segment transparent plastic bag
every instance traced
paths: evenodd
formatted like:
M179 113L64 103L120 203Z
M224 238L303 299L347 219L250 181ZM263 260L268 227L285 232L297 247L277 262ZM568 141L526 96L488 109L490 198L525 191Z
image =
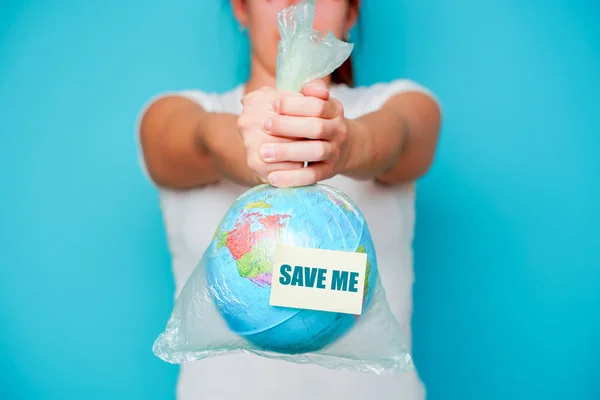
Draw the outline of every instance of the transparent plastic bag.
M278 15L278 22L281 39L278 48L276 85L278 89L288 91L299 92L304 83L327 76L340 66L350 56L354 45L337 39L331 32L325 35L313 28L315 5L315 0L308 0L282 10Z
M311 363L334 369L370 372L378 374L406 371L412 367L412 360L398 322L390 310L379 274L376 254L368 225L356 204L339 189L323 184L281 190L265 184L243 193L230 208L217 228L212 241L179 295L165 330L159 336L153 346L153 353L169 363L182 363L233 352L242 352L299 363ZM317 249L366 254L366 267L361 285L365 290L358 302L362 302L360 315L315 309L270 306L269 302L274 273L273 266L276 248L281 245L302 248ZM340 41L331 35L324 35L312 29L315 1L308 0L287 8L278 14L282 40L279 47L277 86L281 89L299 91L303 83L326 76L344 62L351 53L352 45Z

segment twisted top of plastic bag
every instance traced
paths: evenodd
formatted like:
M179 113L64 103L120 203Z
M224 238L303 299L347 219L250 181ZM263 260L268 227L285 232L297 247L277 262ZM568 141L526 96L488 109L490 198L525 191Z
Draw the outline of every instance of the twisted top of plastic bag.
M314 0L304 0L294 6L287 7L277 15L280 34L281 38L278 49L276 85L278 89L290 91L299 92L304 84L312 80L322 78L330 74L347 60L353 49L354 45L340 40L331 33L325 34L313 29L314 16L316 4Z

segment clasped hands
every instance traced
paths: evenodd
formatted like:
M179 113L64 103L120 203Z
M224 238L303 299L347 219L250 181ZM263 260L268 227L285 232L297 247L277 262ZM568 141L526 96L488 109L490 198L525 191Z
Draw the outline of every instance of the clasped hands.
M238 120L238 129L243 139L246 152L247 164L254 174L257 181L279 187L293 187L309 185L332 177L344 170L349 157L348 123L344 116L343 107L339 101L330 97L327 86L319 79L305 85L300 93L283 92L267 87L248 93L242 100L243 110ZM304 162L310 162L305 169Z

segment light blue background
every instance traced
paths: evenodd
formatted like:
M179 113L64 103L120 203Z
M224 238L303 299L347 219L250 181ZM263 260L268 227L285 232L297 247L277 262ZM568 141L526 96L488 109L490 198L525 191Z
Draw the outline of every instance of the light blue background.
M555 399L594 400L600 398L600 242L599 238L600 162L596 153L600 146L600 6L597 0L522 1L380 0L366 2L356 56L359 81L364 84L401 77L413 78L435 90L444 106L445 122L438 157L432 171L419 185L416 260L414 355L432 400ZM0 5L0 160L2 195L0 202L0 399L172 399L177 369L152 356L151 343L163 327L171 307L173 285L156 194L139 170L134 139L134 121L143 103L159 91L193 87L223 91L244 79L246 68L246 44L223 3L217 0L129 1L3 0Z

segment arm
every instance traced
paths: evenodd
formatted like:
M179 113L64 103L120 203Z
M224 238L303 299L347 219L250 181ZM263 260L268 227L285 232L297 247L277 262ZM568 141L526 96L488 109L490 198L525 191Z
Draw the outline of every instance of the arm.
M218 114L208 113L196 102L180 96L166 96L151 104L142 117L140 128L140 139L143 155L150 177L157 185L174 189L185 189L214 183L225 177L245 185L256 184L254 175L245 162L246 158L243 142L237 130L237 116L228 114Z
M431 97L416 91L400 93L390 99L376 111L365 115L355 120L349 120L344 117L343 106L338 100L329 97L329 91L322 81L317 80L304 85L303 96L282 95L269 130L271 135L301 140L282 144L268 144L269 156L264 162L300 161L304 160L310 163L308 167L286 171L273 170L268 177L269 181L276 186L296 186L307 185L327 179L339 174L362 180L375 179L380 182L390 185L413 180L424 174L430 168L436 148L440 122L440 112L436 103Z
M427 95L417 92L405 92L392 97L377 111L367 114L360 118L348 121L349 156L343 174L358 179L375 179L382 183L392 185L417 179L425 174L431 166L436 150L441 122L441 113L435 101Z

